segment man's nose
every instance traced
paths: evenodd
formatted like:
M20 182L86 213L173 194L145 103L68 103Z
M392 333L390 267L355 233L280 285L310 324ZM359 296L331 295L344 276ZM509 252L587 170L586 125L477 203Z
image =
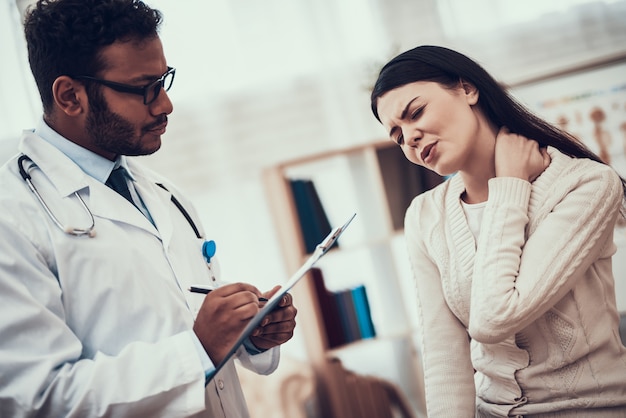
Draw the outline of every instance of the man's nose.
M158 97L151 103L149 105L151 114L156 115L164 114L168 115L172 113L173 109L173 105L166 91L163 88L159 93Z

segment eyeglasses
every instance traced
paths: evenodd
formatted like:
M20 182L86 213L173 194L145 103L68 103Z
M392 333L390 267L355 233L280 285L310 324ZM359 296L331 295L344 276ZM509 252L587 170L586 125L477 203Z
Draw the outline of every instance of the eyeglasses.
M166 92L171 88L175 74L175 68L168 66L167 72L153 82L145 86L141 87L100 79L88 76L73 76L74 79L81 79L95 82L101 84L119 92L134 94L143 96L143 104L148 105L155 101L163 88Z

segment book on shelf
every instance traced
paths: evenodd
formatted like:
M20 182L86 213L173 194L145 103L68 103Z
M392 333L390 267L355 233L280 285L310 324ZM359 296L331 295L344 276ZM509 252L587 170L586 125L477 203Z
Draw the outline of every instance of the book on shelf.
M351 290L341 290L343 291L332 292L335 302L340 314L340 322L344 337L345 343L355 342L359 339L360 334L358 322L354 308L354 304L352 298Z
M370 308L365 286L362 284L351 289L351 294L358 325L360 337L362 339L376 337L374 326L372 321Z
M314 267L311 271L315 294L320 310L329 348L335 348L339 346L363 339L374 338L376 334L371 315L366 289L364 285L360 285L350 288L337 291L329 291L326 287L321 269Z
M320 310L329 348L336 347L346 343L342 327L340 323L340 317L338 307L331 292L326 289L320 268L314 268L310 270L314 286L315 294Z
M297 212L299 221L307 254L313 253L317 245L332 229L328 218L314 184L312 180L308 179L291 179L289 180ZM336 241L333 247L338 245Z

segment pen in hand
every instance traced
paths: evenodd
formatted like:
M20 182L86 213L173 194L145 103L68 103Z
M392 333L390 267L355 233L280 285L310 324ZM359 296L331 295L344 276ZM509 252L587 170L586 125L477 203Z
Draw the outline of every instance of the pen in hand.
M193 293L207 294L214 290L213 288L197 286L190 286L188 290ZM264 302L268 301L268 299L260 296L259 300L260 302Z

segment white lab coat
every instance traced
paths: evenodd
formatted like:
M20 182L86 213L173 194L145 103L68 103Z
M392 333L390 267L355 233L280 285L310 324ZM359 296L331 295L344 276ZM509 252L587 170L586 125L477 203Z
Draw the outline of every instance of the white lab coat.
M188 285L210 281L210 275L200 251L201 243L181 213L170 200L170 194L154 184L164 181L129 158L129 167L136 179L136 186L156 224L156 228L135 208L115 192L86 174L61 152L32 132L25 132L19 150L29 156L38 167L30 171L34 183L50 208L63 224L84 227L91 222L73 193L78 191L95 217L96 236L92 238L69 236L54 225L20 175L15 157L0 169L0 349L0 417L44 416L49 417L177 417L196 416L219 417L244 417L248 414L232 360L206 387L202 364L190 332L203 296L187 292ZM278 364L278 349L250 357L243 349L239 352L243 365L263 374L272 372ZM201 228L193 206L173 187L164 182L191 215L197 226Z

